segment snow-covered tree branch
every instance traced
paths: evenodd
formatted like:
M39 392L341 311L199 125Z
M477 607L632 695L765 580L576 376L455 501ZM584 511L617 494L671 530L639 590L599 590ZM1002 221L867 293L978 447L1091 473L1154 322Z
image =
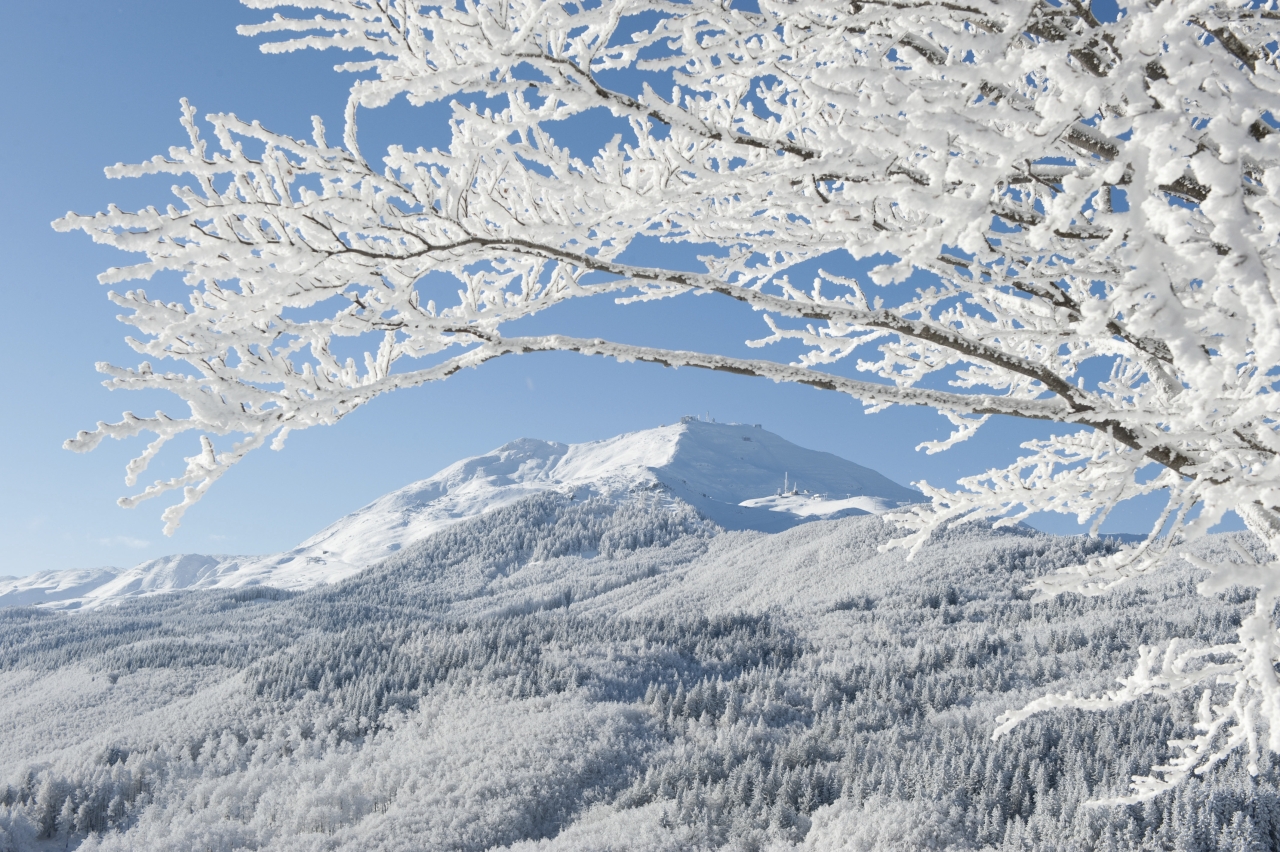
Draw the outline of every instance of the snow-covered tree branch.
M1106 16L1077 0L960 3L762 0L756 12L720 0L569 2L467 0L443 5L397 0L243 0L251 8L312 11L241 28L271 52L335 48L356 54L341 146L329 143L319 119L308 142L223 114L207 116L216 146L202 136L192 106L182 106L190 145L109 175L173 174L179 181L168 209L66 216L54 225L146 257L100 277L111 285L177 270L192 291L188 303L152 301L141 289L111 294L139 335L128 342L148 359L178 362L173 372L100 365L114 388L168 388L189 406L184 418L126 416L67 442L75 450L149 431L158 436L128 469L130 485L167 441L189 430L202 438L183 475L153 484L125 504L181 488L184 498L165 512L167 528L245 453L300 428L332 423L385 391L430 382L511 352L564 351L731 371L839 391L876 406L933 406L955 425L951 439L926 446L931 453L968 438L994 413L1079 425L1079 432L1023 445L1028 453L1008 468L961 481L956 491L923 485L932 502L899 515L910 548L955 520L1017 519L1049 509L1098 525L1119 501L1160 491L1169 498L1148 542L1045 580L1042 591L1100 592L1146 570L1234 509L1280 559L1278 244L1280 73L1276 67L1280 14L1274 2L1128 1ZM752 346L800 345L799 360L753 360L559 336L505 337L504 326L570 299L649 300L710 293L759 310L767 333ZM1273 568L1258 573L1260 631L1228 679L1257 699L1239 697L1223 732L1264 714L1280 747L1280 685L1274 675ZM414 105L449 104L449 149L361 151L356 118L403 95ZM641 237L704 247L703 273L640 265L626 251ZM617 136L586 159L555 138L565 119L587 115L616 124ZM799 265L839 253L880 261L863 282L824 272L809 284L792 280ZM458 279L456 296L424 280L432 272ZM361 343L362 362L333 353ZM207 436L242 436L219 451Z

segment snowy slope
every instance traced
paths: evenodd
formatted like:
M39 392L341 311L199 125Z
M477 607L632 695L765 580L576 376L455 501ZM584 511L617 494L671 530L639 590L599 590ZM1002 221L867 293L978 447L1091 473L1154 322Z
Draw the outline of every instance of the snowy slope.
M919 499L919 494L876 472L833 455L804 449L758 427L690 421L574 446L523 438L484 455L457 462L434 476L391 493L331 525L286 555L296 558L322 557L330 563L363 567L442 528L544 490L622 498L638 492L657 491L680 498L726 529L782 530L810 517L874 513ZM756 506L782 490L784 479L806 490L775 506ZM823 506L824 499L838 505Z
M130 569L48 573L0 581L0 605L42 605L68 609L95 606L122 598L188 589L263 585L299 590L345 579L406 546L444 528L545 491L622 500L641 494L688 503L724 529L777 532L812 519L881 512L919 499L919 494L876 472L830 454L803 449L755 425L709 423L688 419L681 423L576 445L520 438L487 454L459 461L431 477L394 491L328 526L292 550L263 557L179 555L149 561Z
M121 574L123 569L108 567L57 572L44 571L21 577L0 577L0 606L15 606L40 605L82 598L103 587Z
M1146 700L1108 713L1044 712L998 740L990 735L1000 714L1047 693L1100 691L1130 670L1137 640L1159 646L1176 637L1210 645L1230 641L1249 599L1196 595L1197 572L1183 559L1113 595L1029 602L1024 588L1031 578L1114 547L1112 542L971 525L934 536L914 559L880 548L895 531L873 515L802 524L781 533L715 532L686 505L645 500L574 499L546 489L404 547L353 579L296 595L249 589L131 600L81 617L13 609L0 618L0 850L128 852L197 849L291 852L298 849L666 852L681 849L859 850L1132 849L1280 849L1280 764L1268 759L1255 777L1235 758L1143 808L1089 808L1083 802L1123 791L1132 775L1168 758L1165 740L1191 729L1195 705ZM1197 555L1216 561L1259 542L1229 533L1195 543ZM177 559L149 576L178 581L209 566ZM76 823L49 805L70 799ZM1211 842L1180 842L1173 829Z

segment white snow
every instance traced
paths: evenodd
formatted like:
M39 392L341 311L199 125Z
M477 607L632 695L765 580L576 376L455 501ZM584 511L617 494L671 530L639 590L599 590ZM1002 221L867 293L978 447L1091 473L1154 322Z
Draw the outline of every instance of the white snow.
M43 571L22 577L6 577L0 580L0 606L42 605L76 599L102 587L122 572L120 568L104 567L102 568L74 570L58 572Z
M921 499L919 494L874 471L830 454L802 448L753 425L710 423L687 418L680 423L574 445L524 438L452 465L430 477L390 493L331 524L290 551L259 557L182 554L148 561L127 570L45 572L24 578L0 580L0 606L33 604L68 609L91 608L122 598L189 589L266 585L286 589L302 589L347 578L409 544L449 526L548 489L581 498L594 495L624 500L639 493L686 501L723 528L777 532L810 519L879 512Z
M769 497L755 498L743 501L739 505L757 508L766 508L772 511L786 513L799 517L829 517L839 514L879 514L895 506L888 503L882 498L865 495L854 496L841 499L829 499L824 495L790 492Z

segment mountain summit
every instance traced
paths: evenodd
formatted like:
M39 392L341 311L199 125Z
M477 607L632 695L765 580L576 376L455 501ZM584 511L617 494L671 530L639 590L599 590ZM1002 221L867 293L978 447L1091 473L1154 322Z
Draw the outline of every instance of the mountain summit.
M288 552L259 557L180 555L153 560L124 571L44 572L23 578L0 580L0 606L33 604L63 608L91 607L122 598L186 589L263 585L290 590L339 581L443 528L549 490L580 499L593 496L622 500L645 494L659 500L681 500L724 529L778 532L809 520L882 512L920 499L919 493L896 483L877 472L831 454L805 449L755 425L713 423L685 417L680 423L576 445L522 438L485 454L460 461L430 477L389 493L330 525Z
M622 498L640 491L657 491L691 504L706 517L725 528L776 532L812 518L879 512L920 499L920 495L874 471L830 454L801 448L764 429L751 425L710 423L686 418L682 423L574 445L523 438L483 455L460 461L433 476L390 493L328 527L291 552L364 565L446 526L540 491L554 490L580 497L595 495Z

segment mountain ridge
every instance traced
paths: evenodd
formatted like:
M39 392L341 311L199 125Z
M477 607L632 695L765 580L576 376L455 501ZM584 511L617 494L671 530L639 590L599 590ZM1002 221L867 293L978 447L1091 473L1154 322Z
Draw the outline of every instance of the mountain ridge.
M643 496L667 503L685 503L724 530L781 531L812 520L880 513L920 499L920 494L875 471L832 454L799 447L757 425L709 422L686 417L678 423L575 445L522 437L487 453L460 460L431 476L392 491L334 522L290 550L264 556L178 554L152 559L128 569L104 568L34 574L0 581L0 607L30 605L69 610L95 607L127 598L192 589L233 588L260 585L295 591L348 579L406 546L460 522L550 490L581 499L594 496L619 501Z

